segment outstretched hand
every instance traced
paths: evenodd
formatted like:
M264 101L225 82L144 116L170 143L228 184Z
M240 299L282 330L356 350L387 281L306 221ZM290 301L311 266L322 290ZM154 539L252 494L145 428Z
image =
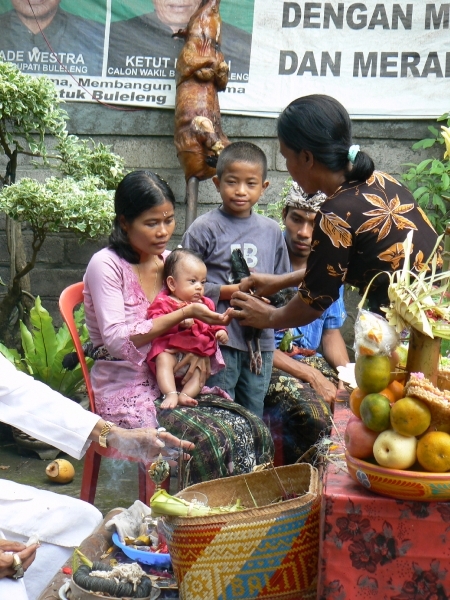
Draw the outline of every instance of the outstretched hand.
M232 318L231 309L227 309L224 314L218 313L209 309L206 305L198 303L192 303L189 307L191 317L196 318L200 320L205 323L212 325L228 325Z
M113 427L108 437L108 443L111 447L115 448L125 455L138 458L146 462L150 462L157 459L160 453L165 457L174 454L171 450L183 449L189 452L194 449L194 444L186 440L182 440L166 431L159 431L154 428L123 429L119 427ZM176 460L169 460L169 464L176 465ZM184 457L186 460L190 458L189 454L185 452Z

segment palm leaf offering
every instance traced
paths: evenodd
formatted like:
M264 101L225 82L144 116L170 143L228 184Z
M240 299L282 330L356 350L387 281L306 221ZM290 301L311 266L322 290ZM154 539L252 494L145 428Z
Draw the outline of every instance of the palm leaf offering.
M152 516L192 517L201 517L209 515L233 512L245 509L241 506L239 498L234 505L229 506L213 507L205 506L199 503L186 501L182 498L171 496L164 490L158 490L150 500L150 507L152 511Z
M416 274L410 270L410 257L413 247L412 240L413 232L410 230L403 245L405 257L403 268L392 273L387 273L390 279L388 294L390 301L390 306L383 309L390 324L399 332L408 327L412 327L430 338L450 339L450 298L448 292L450 281L450 271L436 273L438 257L437 250L443 236L439 237L430 258L422 264L420 272Z

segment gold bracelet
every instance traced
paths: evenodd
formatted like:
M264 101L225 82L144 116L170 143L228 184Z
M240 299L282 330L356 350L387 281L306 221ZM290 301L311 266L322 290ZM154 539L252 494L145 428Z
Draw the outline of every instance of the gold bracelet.
M185 318L186 320L183 307L181 307L181 309L183 317L182 323L186 324L185 323Z

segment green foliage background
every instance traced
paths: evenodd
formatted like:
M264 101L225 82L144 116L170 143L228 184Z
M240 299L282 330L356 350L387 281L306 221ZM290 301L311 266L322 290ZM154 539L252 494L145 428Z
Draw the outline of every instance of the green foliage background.
M436 146L436 153L439 157L424 160L417 164L412 162L404 164L408 169L402 176L402 181L412 193L419 205L426 213L431 222L439 234L444 233L447 225L450 220L450 159L442 159L445 151L444 142L440 128L431 125L428 129L432 136L418 141L412 146L412 150L420 150ZM450 128L450 113L446 113L437 119L438 126L444 124Z
M0 343L0 352L21 371L48 385L53 389L68 397L72 397L85 381L79 364L72 370L67 370L61 365L65 355L75 350L74 345L70 334L65 324L56 331L53 325L53 321L47 310L43 308L40 298L37 296L34 307L30 311L31 326L29 330L21 320L20 325L23 356L14 348L10 349ZM84 309L83 304L74 314L75 320L82 344L90 338L84 320Z

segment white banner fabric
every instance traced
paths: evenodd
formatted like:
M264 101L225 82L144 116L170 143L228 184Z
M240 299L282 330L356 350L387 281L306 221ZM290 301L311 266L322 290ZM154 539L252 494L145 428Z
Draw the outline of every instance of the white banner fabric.
M221 112L275 117L294 98L313 93L328 94L341 101L353 118L435 118L449 110L450 84L450 3L418 1L402 2L367 0L363 2L309 2L277 0L222 0L221 11L223 19L222 50L231 69L228 87L220 96ZM171 6L180 2L184 10L194 11L201 0L153 0L149 12L132 13L133 2L118 0L82 0L78 15L71 1L50 0L56 11L50 23L40 20L37 11L26 19L25 10L34 5L26 0L0 0L0 58L17 64L24 73L49 76L56 84L61 98L68 101L97 102L135 107L173 108L175 101L175 64L184 39L172 36L178 25ZM30 18L34 18L38 27L30 32Z

